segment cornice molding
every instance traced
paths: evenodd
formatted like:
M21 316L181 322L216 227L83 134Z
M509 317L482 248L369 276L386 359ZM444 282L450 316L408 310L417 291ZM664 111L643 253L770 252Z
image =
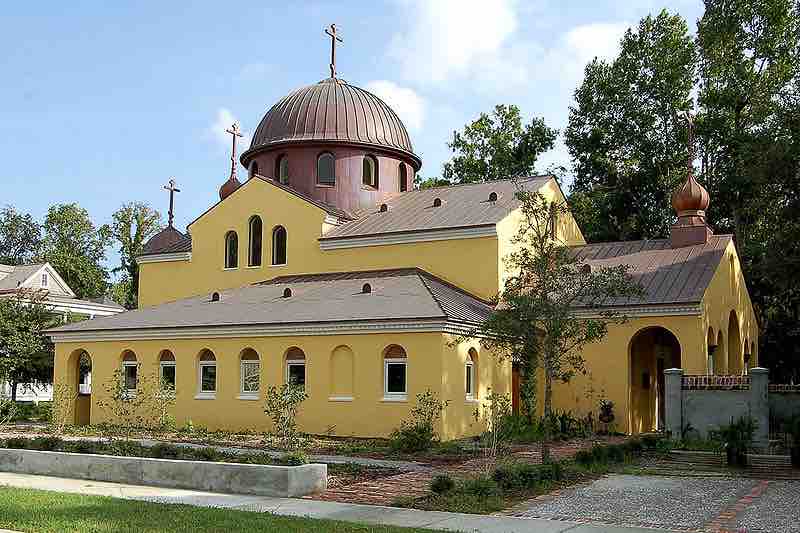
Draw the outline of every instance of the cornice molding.
M497 237L496 224L463 228L456 228L398 233L390 233L367 236L343 237L323 237L319 239L321 250L328 250L411 243L486 237Z
M658 305L626 306L619 306L603 308L582 309L576 312L580 317L593 318L601 317L601 312L605 310L613 311L621 315L633 318L656 316L702 316L702 306L699 304L662 304Z
M176 252L174 253L170 253L146 255L140 256L136 258L137 264L163 262L186 261L191 261L192 256L192 252Z

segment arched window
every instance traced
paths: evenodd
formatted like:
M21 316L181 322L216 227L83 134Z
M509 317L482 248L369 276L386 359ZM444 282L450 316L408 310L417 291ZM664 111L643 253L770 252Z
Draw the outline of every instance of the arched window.
M384 400L390 400L401 401L407 399L407 356L405 351L400 345L390 345L384 351Z
M465 391L467 400L473 400L476 398L477 384L476 379L477 357L477 352L474 348L470 348L467 357L465 365Z
M441 207L442 204L442 200L439 198L435 198L433 202L433 207Z
M135 394L137 389L138 381L138 362L135 353L129 350L125 350L122 355L123 377L125 390L129 393Z
M287 263L287 234L286 229L282 226L277 226L273 229L272 236L272 265L283 265Z
M238 234L234 231L229 231L225 237L225 268L230 269L234 269L238 267Z
M260 382L260 362L258 354L252 348L247 348L240 353L240 394L239 399L257 399L259 394Z
M305 389L306 381L306 371L305 367L306 359L304 352L300 348L292 347L286 353L285 359L286 363L286 383L299 386Z
M249 242L248 265L251 266L261 266L262 262L262 242L263 236L262 225L262 221L260 217L255 215L250 218L249 225Z
M249 173L250 178L252 178L259 174L259 167L257 162L255 161L250 162Z
M376 158L372 155L368 155L363 158L362 171L362 181L363 185L377 189L378 187L378 163Z
M407 179L408 179L406 166L404 163L400 163L398 168L399 190L401 192L406 192L408 189L408 184Z
M327 152L319 155L317 161L317 184L322 185L331 186L335 185L335 160L333 154Z
M277 178L278 182L285 185L289 183L289 161L287 155L280 155L276 162L276 166L275 175Z
M198 390L197 399L214 399L216 395L217 372L216 359L214 353L205 348L199 355L198 366Z
M166 392L174 392L176 389L176 361L173 353L169 350L163 350L160 355L159 360L159 367L160 389Z

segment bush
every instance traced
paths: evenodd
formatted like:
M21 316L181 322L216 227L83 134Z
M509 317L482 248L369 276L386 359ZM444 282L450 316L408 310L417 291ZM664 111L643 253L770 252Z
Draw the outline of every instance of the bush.
M288 450L293 450L299 447L300 434L297 428L296 419L302 403L309 397L304 388L293 383L287 383L278 388L272 385L267 389L264 411L272 420L273 428L283 447Z
M36 450L47 451L53 451L58 449L63 445L63 441L60 437L50 436L43 436L41 437L37 437L30 441L30 445L32 449Z
M728 426L721 427L720 432L725 443L728 466L747 466L747 458L746 454L754 435L756 427L755 421L749 417L743 416Z
M92 454L101 453L105 447L103 444L92 441L79 440L79 441L70 442L65 444L66 451L77 453Z
M483 476L469 479L462 482L459 487L459 491L470 495L482 498L487 498L500 495L500 490L496 482L491 478Z
M544 482L557 481L563 479L563 468L561 464L556 462L547 464L537 465L525 463L508 464L499 467L493 472L492 479L504 490L518 490L530 488L534 488Z
M437 494L441 494L449 492L455 487L455 483L453 479L447 474L439 474L434 477L431 482L430 487L431 491Z
M193 456L198 460L205 461L209 461L211 462L220 460L220 454L215 448L207 447L201 447L193 450Z
M167 443L157 443L157 444L149 448L149 455L154 458L171 459L176 459L180 457L182 452L181 448L175 445Z
M29 439L20 437L12 437L5 440L4 447L11 449L28 449L31 441Z
M646 434L641 437L641 442L644 448L648 450L656 450L659 446L660 442L665 439L659 436L650 434Z
M310 462L309 457L304 451L300 450L296 450L286 454L282 457L282 461L289 466L297 466L307 464Z
M575 462L581 465L586 466L590 465L594 460L593 455L590 451L586 450L579 450L574 456Z
M400 428L394 430L390 436L391 446L394 450L409 453L413 453L428 450L437 442L438 437L435 431L435 426L450 401L442 402L430 389L425 392L416 395L417 404L411 409L411 419L402 421Z

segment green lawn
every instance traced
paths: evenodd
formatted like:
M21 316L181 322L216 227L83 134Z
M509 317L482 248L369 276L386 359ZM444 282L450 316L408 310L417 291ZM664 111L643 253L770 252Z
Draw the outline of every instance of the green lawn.
M160 504L96 496L92 496L13 488L0 488L0 529L5 528L27 532L51 532L55 533L72 532L184 532L201 533L210 532L221 533L256 532L329 533L371 532L382 533L422 533L430 530L361 525L342 522L273 516L269 514L168 504Z

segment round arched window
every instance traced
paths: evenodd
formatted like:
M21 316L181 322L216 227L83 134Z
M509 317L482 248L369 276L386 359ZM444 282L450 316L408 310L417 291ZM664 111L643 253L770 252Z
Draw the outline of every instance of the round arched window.
M330 186L335 185L335 160L333 154L326 152L319 155L317 161L317 183L321 185L326 185Z

